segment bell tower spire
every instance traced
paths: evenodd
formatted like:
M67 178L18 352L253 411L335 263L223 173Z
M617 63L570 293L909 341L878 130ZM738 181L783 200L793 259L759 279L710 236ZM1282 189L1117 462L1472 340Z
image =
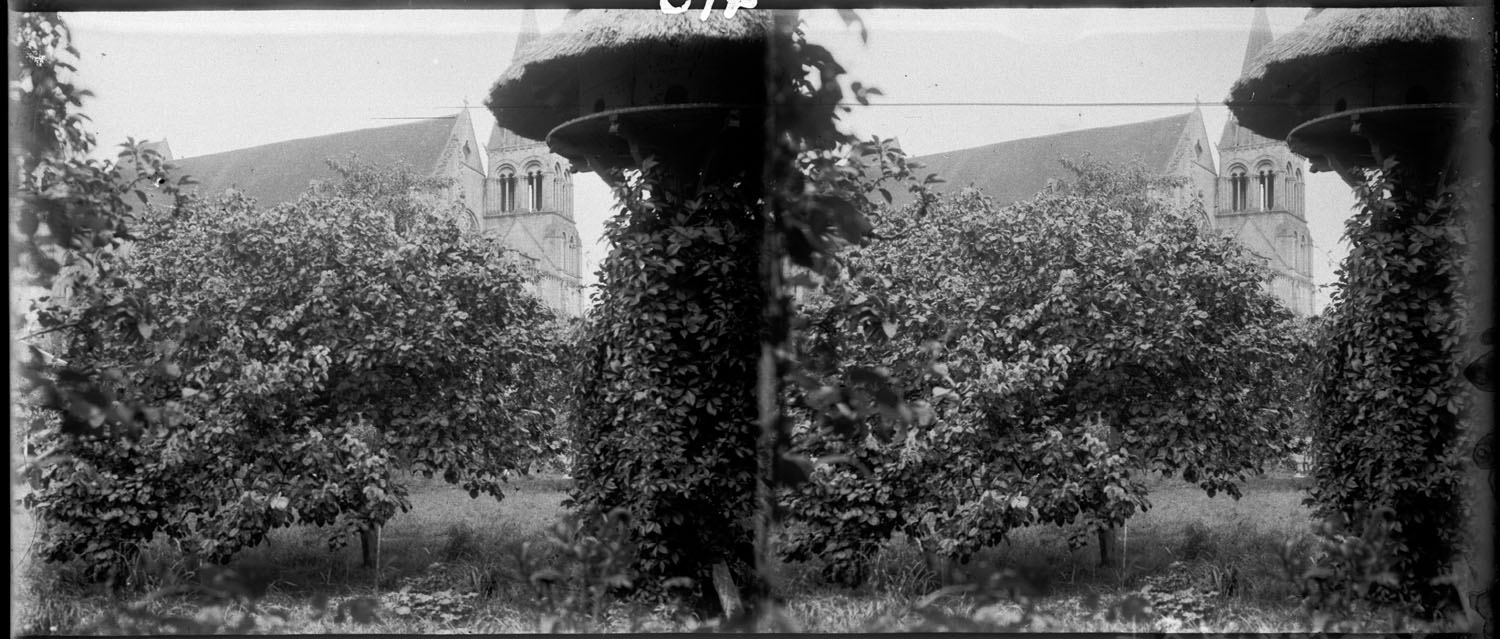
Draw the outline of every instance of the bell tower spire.
M1263 5L1255 8L1255 12L1242 66L1242 75L1248 73L1252 62L1262 49L1273 40L1271 32L1267 10Z
M1304 188L1305 160L1291 152L1284 142L1263 137L1241 126L1232 114L1226 121L1219 145L1219 174L1215 206L1215 226L1220 232L1233 237L1265 262L1273 274L1266 288L1297 315L1313 315L1315 292L1312 275L1312 239L1306 223ZM1267 10L1263 7L1256 7L1242 65L1243 76L1257 56L1273 40Z
M523 48L531 42L537 39L539 34L535 13L533 9L528 8L523 10L522 17L522 25L518 35L512 57L513 61L517 58Z
M566 159L553 153L545 142L528 139L502 127L496 121L486 146L489 167L484 189L483 220L485 230L501 239L507 247L524 257L524 262L534 275L533 292L553 310L565 317L581 317L584 311L582 244L574 217L573 184ZM511 61L512 65L530 44L540 38L535 10L523 9ZM514 16L514 12L506 12L507 18Z
M539 30L534 9L526 8L521 11L521 25L517 35L511 59L512 63L518 58L522 50L539 37ZM494 151L501 148L538 143L520 137L508 130L502 128L496 123L492 128L486 148L491 154L490 161L495 162Z

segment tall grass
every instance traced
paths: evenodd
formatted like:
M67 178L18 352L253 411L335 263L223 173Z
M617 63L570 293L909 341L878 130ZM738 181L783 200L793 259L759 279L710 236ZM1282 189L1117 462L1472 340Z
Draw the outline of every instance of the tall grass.
M555 475L514 480L504 500L475 498L438 480L410 479L413 511L395 516L382 531L380 572L360 566L358 539L342 550L329 551L322 529L300 528L277 530L266 543L243 554L230 567L256 573L265 585L264 607L277 613L259 632L497 633L535 632L546 624L548 612L513 560L522 543L539 540L560 515L569 480ZM1307 536L1312 521L1302 504L1302 480L1276 474L1251 479L1241 500L1207 497L1198 487L1157 479L1150 495L1154 506L1118 531L1114 562L1100 567L1097 547L1068 548L1066 530L1051 526L1017 530L1006 543L981 553L959 572L993 565L1025 576L1034 613L1026 629L1111 632L1163 630L1159 623L1112 618L1108 607L1155 580L1171 576L1218 589L1207 625L1172 629L1257 632L1302 630L1293 591L1282 576L1278 553L1285 542ZM874 556L866 584L852 590L822 582L817 561L773 565L789 618L807 632L853 632L907 628L916 621L911 604L942 585L942 579L913 542L897 537ZM77 584L66 566L35 566L23 567L30 585L13 610L13 627L32 633L67 632L83 628L121 599ZM673 631L686 627L657 610L622 601L609 610L599 631ZM142 557L161 576L123 597L127 599L190 568L172 563L178 558L170 544L158 540ZM943 609L958 615L1006 618L1017 615L1015 606L954 597L939 601ZM333 614L338 605L362 598L379 600L378 622L363 623ZM162 602L161 609L205 615L201 604L182 599Z
M440 480L407 478L413 510L395 515L381 531L379 571L361 566L358 537L339 550L329 550L323 528L299 526L272 531L265 543L241 553L228 567L262 584L264 605L287 616L273 627L259 629L281 632L431 632L476 629L486 632L535 632L539 615L532 604L524 579L507 572L508 563L523 542L535 540L558 518L570 479L553 475L514 478L502 501L486 496L471 499L467 493ZM13 592L12 629L29 634L67 633L86 627L118 607L165 586L199 581L201 576L166 539L156 539L143 551L131 584L122 592L110 592L100 586L87 585L77 576L79 566L46 564L12 553ZM348 619L336 621L332 612L318 616L324 602L331 611L342 601L387 595L402 588L487 594L473 601L474 613L465 617L462 626L428 619L397 619L387 614L373 627ZM13 506L12 549L29 547L32 522L25 512ZM153 608L165 614L192 611L198 603L191 598L167 598Z
M1278 474L1252 478L1239 501L1223 495L1211 499L1196 486L1165 479L1153 480L1150 510L1131 519L1116 535L1117 543L1112 563L1101 567L1096 544L1070 549L1063 526L1039 526L1015 531L1004 544L980 553L968 565L955 567L959 573L977 572L988 567L1012 570L1029 584L1039 618L1031 630L1123 631L1154 630L1153 626L1108 620L1107 603L1138 591L1148 579L1176 574L1195 584L1234 592L1218 600L1213 629L1260 632L1302 630L1294 591L1283 575L1279 554L1286 541L1306 538L1312 524L1310 512L1301 504L1304 480ZM871 612L891 613L938 586L939 578L914 544L898 536L873 558L866 584L852 590L818 582L817 561L778 567L792 614L811 632L856 632L870 629ZM954 601L955 612L963 612L964 601ZM901 628L903 619L886 620Z

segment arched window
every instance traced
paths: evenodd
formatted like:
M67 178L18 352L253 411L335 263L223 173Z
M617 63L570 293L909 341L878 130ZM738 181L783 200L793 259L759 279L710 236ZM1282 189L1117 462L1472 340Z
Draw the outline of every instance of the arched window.
M1303 180L1302 170L1298 167L1295 172L1296 196L1295 203L1299 214L1305 215L1305 186Z
M510 212L515 210L517 205L516 197L517 185L517 178L513 168L507 166L500 168L497 172L499 211L504 212Z
M543 210L544 203L543 199L544 177L540 167L538 166L528 167L526 176L529 210L534 211L539 211Z
M1257 178L1259 189L1259 209L1265 211L1275 210L1276 206L1275 191L1275 178L1274 169L1269 165L1263 165L1258 168L1258 174Z
M1289 211L1295 211L1295 185L1293 180L1292 165L1288 161L1284 172L1278 176L1280 182L1278 189L1283 199L1281 204L1281 208Z
M1229 178L1230 184L1230 210L1235 211L1247 210L1249 181L1244 168L1236 166L1231 169Z

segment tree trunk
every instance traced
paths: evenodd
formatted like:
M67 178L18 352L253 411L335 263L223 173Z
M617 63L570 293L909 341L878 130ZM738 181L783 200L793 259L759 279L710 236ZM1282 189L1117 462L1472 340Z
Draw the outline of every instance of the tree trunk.
M1100 566L1107 566L1111 562L1115 549L1116 542L1113 527L1100 528L1098 532L1098 541L1100 556Z
M379 541L380 529L379 525L371 528L367 528L360 531L362 567L367 568L374 568L375 566L377 548Z
M724 615L726 619L734 619L740 615L743 609L743 604L738 587L734 582L727 564L722 561L713 565L712 570L712 581Z

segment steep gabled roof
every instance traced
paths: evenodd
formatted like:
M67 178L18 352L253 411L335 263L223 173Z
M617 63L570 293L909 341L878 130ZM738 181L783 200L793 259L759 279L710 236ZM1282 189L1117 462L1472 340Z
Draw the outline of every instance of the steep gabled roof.
M197 179L196 190L205 195L216 195L232 187L256 199L261 206L272 206L297 199L313 181L332 179L336 173L326 164L329 159L344 161L352 154L367 162L386 167L405 165L419 175L429 175L436 170L438 161L455 125L455 115L392 126L359 130L287 141L174 161L180 172Z
M916 161L925 166L917 172L922 174L935 173L947 182L935 186L939 192L955 192L972 185L1002 206L1028 198L1043 190L1051 180L1070 181L1074 176L1060 161L1078 159L1087 154L1096 161L1119 165L1136 159L1151 170L1166 171L1176 146L1194 114L1187 114L1124 125L1083 130L1012 141L918 157Z

